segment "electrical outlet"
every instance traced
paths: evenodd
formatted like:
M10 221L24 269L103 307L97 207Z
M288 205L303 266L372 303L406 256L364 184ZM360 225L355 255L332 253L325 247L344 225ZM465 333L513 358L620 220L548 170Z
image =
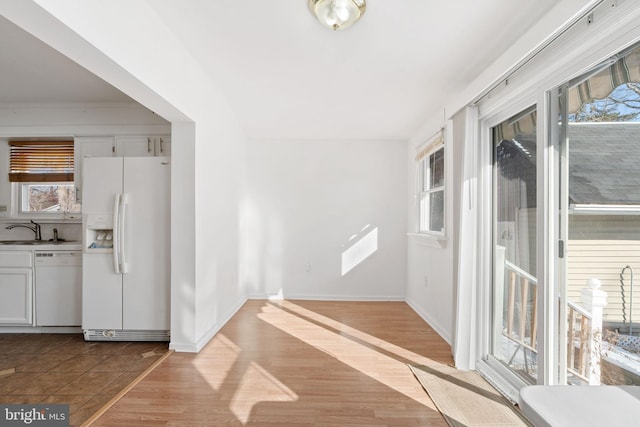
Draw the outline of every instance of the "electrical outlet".
M304 267L305 271L305 272L310 273L311 271L311 264L307 262Z

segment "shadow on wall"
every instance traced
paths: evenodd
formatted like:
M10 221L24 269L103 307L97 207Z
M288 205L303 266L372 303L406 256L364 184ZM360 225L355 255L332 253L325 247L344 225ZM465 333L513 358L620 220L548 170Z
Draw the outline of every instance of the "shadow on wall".
M341 267L342 276L344 276L354 268L378 250L378 228L368 224L356 234L352 235L344 246L348 246L347 249L342 252Z

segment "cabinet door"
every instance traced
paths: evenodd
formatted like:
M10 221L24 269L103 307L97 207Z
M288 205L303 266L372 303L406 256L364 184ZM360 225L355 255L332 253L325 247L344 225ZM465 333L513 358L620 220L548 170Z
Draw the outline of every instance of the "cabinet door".
M32 273L32 269L16 268L2 268L0 271L0 324L21 325L33 325Z
M116 137L116 156L121 157L142 157L165 156L170 156L171 148L171 139L169 135L162 135L160 136L122 136Z
M169 135L165 136L161 136L155 137L155 155L163 157L170 157L171 153L171 139Z
M119 157L151 157L155 155L155 141L153 137L145 136L120 136L116 138L116 155Z
M114 137L76 137L74 143L74 180L76 188L76 200L81 202L82 196L82 175L83 159L87 157L112 157L114 153Z

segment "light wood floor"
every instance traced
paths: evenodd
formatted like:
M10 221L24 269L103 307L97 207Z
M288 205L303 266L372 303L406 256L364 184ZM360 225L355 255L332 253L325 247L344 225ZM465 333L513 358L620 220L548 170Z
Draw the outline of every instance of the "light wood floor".
M199 354L173 353L95 422L95 426L168 425L211 426L235 425L314 426L443 426L447 425L406 364L452 364L450 346L404 302L257 301L253 300L247 302Z

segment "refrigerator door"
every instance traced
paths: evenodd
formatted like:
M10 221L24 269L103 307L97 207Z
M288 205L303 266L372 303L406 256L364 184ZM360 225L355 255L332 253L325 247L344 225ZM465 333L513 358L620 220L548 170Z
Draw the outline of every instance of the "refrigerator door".
M122 275L114 274L113 265L110 254L83 254L82 293L82 329L122 329Z
M168 330L170 326L170 269L170 167L168 158L158 157L125 157L124 162L124 193L126 201L123 218L123 235L124 258L127 271L123 276L123 328L129 330Z
M122 276L114 271L113 251L109 250L102 252L90 252L86 250L83 254L82 283L82 329L122 329ZM83 233L86 237L88 224L88 219L95 217L111 218L114 214L114 201L122 191L123 181L123 165L122 158L83 158ZM92 243L85 240L85 245Z
M83 214L112 213L114 200L117 195L122 192L123 168L122 158L106 158L88 157L83 159L83 193L82 210Z

